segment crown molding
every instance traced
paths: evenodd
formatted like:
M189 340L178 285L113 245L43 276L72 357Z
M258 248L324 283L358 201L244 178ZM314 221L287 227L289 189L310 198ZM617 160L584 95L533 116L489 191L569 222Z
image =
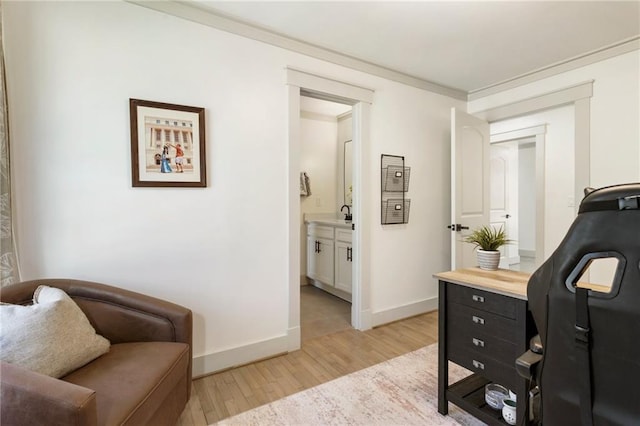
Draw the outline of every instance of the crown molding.
M594 80L590 80L571 86L538 95L518 101L479 111L471 111L470 113L489 122L493 122L542 110L576 102L580 100L589 98L593 96L593 88Z
M273 32L203 8L192 2L171 0L163 1L124 0L127 2L224 31L282 48L379 77L457 99L467 101L467 91L465 91L440 85L362 60Z
M640 50L640 36L635 36L630 38L599 49L541 68L511 79L483 88L470 91L468 97L468 101L472 101L546 78L582 67L633 51Z
M640 35L613 44L521 75L483 88L466 91L441 85L413 76L292 38L236 19L218 12L206 9L194 2L186 0L166 0L160 1L138 0L123 0L126 2L241 36L349 68L379 77L463 101L472 101L591 64L636 50L640 50Z

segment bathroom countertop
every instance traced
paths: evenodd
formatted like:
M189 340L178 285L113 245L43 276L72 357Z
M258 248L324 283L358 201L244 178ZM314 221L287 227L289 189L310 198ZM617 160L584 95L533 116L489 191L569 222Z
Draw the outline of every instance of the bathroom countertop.
M314 214L305 214L304 218L304 222L307 224L314 223L319 225L336 227L338 228L351 229L352 225L351 221L346 221L342 218L339 219L335 218L333 214L321 213Z
M319 225L330 226L340 228L351 229L352 225L351 221L347 222L343 219L306 219L304 223L314 223Z

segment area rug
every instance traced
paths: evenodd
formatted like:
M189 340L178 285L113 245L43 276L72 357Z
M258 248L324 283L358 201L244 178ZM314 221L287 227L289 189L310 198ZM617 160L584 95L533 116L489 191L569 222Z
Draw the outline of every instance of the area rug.
M223 420L216 425L240 426L301 425L317 426L332 425L377 425L381 426L404 425L461 425L476 426L485 424L453 405L449 403L449 416L443 416L437 412L437 343L410 353L373 366ZM451 362L449 373L451 381L456 381L471 373Z

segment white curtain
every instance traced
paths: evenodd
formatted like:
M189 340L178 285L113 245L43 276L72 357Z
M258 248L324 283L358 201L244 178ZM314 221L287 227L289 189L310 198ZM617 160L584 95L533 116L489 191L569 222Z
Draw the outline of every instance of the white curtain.
M6 85L4 61L4 41L2 35L2 4L0 1L0 123L0 287L19 281L19 275L13 235L11 200L10 152L9 147L9 133L8 118Z

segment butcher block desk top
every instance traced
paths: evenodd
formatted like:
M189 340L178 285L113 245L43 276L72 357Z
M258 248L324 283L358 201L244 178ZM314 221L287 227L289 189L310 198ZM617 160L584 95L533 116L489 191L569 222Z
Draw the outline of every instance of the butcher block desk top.
M477 268L468 268L438 273L433 275L437 279L469 287L475 288L524 300L527 300L527 284L531 274L527 273L503 269L499 269L496 271L488 271Z

